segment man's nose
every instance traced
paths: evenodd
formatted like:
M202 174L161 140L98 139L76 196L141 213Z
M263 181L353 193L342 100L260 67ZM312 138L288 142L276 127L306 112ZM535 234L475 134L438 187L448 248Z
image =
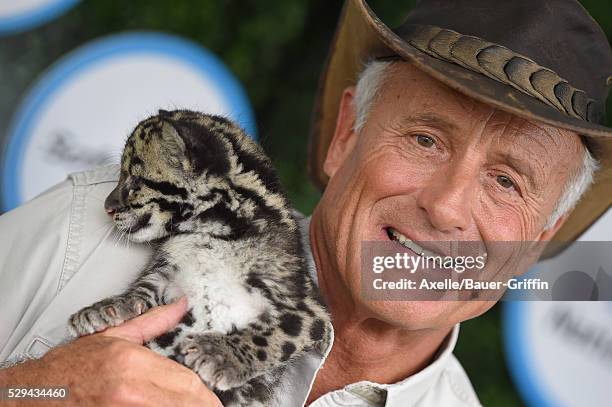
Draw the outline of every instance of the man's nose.
M472 205L478 192L477 185L477 175L471 174L458 168L447 168L447 171L440 171L433 175L426 186L421 190L417 199L417 204L426 214L432 226L439 231L445 233L463 232L469 227L472 220Z

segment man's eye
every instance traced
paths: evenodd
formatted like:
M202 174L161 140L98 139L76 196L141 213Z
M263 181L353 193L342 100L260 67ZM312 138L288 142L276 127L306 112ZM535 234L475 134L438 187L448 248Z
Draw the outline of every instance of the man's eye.
M420 134L416 136L416 140L418 144L426 148L431 148L435 143L434 139L430 137L425 135Z
M498 175L496 178L497 181L502 187L507 189L512 188L515 186L514 182L509 177L502 175Z

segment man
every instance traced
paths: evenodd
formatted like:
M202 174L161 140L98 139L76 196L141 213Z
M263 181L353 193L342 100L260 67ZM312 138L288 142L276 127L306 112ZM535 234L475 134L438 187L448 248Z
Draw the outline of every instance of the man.
M544 242L554 237L572 241L608 208L612 196L609 172L611 130L601 125L612 60L610 49L601 31L579 4L569 0L550 2L431 1L419 4L396 33L383 26L360 0L347 1L323 79L314 122L311 149L311 172L325 191L311 218L301 219L312 271L332 314L335 338L324 359L314 353L296 362L283 379L285 392L278 397L276 405L353 406L472 406L480 404L464 372L452 354L460 322L481 314L493 305L494 301L372 301L361 296L361 245L365 241L513 241ZM139 346L169 329L181 318L186 306L183 302L160 307L124 324L47 351L62 341L68 315L82 306L122 289L136 274L149 254L146 247L114 245L101 203L116 181L115 170L110 168L73 175L70 180L0 219L2 242L2 325L0 359L18 361L19 357L45 356L0 370L0 386L62 385L71 388L68 403L110 405L220 405L192 372ZM354 84L362 63L369 60L367 66Z

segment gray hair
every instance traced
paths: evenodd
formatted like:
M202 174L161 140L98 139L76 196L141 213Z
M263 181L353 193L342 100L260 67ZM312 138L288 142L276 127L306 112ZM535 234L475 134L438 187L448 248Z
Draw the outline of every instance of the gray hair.
M564 189L545 225L544 230L551 229L560 218L571 211L576 205L584 193L586 192L593 182L594 174L598 169L599 165L597 161L591 154L585 146L583 160L579 169L569 177ZM368 113L370 110L378 92L384 81L384 74L390 65L398 61L382 61L372 60L365 65L359 76L356 87L354 102L356 117L354 127L355 132L359 133L363 128L366 122Z

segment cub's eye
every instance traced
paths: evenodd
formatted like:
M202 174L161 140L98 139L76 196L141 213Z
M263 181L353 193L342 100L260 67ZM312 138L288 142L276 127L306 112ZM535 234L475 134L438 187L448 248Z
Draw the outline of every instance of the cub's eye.
M128 189L133 190L139 188L141 181L141 177L135 176L130 176L128 179L127 185Z
M497 181L503 188L508 189L515 187L515 185L512 179L504 175L498 175L496 178Z
M435 142L433 138L426 135L421 134L417 134L416 139L417 143L423 147L428 148L430 148L434 146Z

